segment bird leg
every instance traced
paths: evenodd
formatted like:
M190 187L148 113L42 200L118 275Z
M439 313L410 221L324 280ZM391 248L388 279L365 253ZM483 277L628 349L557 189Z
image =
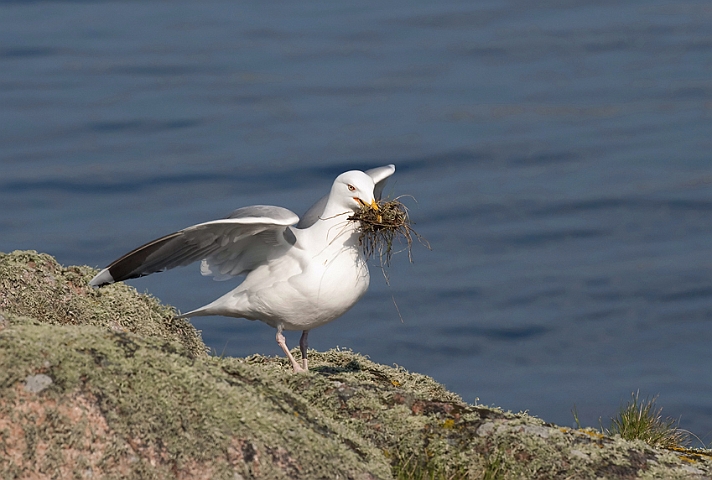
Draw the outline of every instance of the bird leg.
M308 361L307 357L308 345L308 336L309 330L304 330L301 336L300 341L300 349L302 357L302 366L304 371L308 371Z
M287 347L285 338L282 333L283 328L281 324L277 328L276 340L278 344L282 349L290 361L294 369L295 374L296 373L307 371L298 364L293 356Z

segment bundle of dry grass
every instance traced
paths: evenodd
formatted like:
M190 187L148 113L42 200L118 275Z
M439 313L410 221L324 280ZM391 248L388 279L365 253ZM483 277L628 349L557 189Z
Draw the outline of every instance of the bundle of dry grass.
M392 257L394 240L400 240L404 239L407 246L409 261L412 261L412 245L414 236L429 249L429 244L411 227L412 223L409 218L407 207L397 199L378 201L378 210L374 210L369 206L365 205L347 220L359 221L361 233L359 240L360 244L367 259L377 253L382 266L388 266Z

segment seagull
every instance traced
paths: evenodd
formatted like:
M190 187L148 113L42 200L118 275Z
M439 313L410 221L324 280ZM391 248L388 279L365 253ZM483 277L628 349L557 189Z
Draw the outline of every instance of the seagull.
M261 321L277 329L276 341L288 358L295 372L308 371L307 347L309 331L332 321L344 314L366 293L370 279L368 267L359 243L360 233L358 223L347 218L365 206L376 210L387 179L395 172L395 166L391 164L365 171L351 170L336 177L329 194L320 199L300 218L288 209L276 206L258 205L239 208L226 218L197 224L147 243L124 255L99 272L89 283L93 288L193 263L201 259L200 274L222 280L244 275L244 280L234 289L211 303L178 316L183 318L217 315ZM286 346L283 330L300 331L301 366Z

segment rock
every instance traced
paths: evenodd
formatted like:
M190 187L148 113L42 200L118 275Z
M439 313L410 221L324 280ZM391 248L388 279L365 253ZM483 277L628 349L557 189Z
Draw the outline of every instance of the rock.
M53 383L51 378L49 376L42 374L32 375L26 377L24 387L25 391L32 393L38 393L45 389Z
M602 435L596 431L562 428L529 416L466 403L428 377L375 363L351 351L310 352L310 373L294 375L284 359L255 355L245 359L209 357L199 335L190 325L172 321L173 310L122 284L95 291L85 286L95 271L87 267L61 267L49 256L27 251L0 256L0 399L0 478L115 478L318 479L455 478L574 478L712 478L712 452L703 450L665 450Z
M187 320L175 318L176 311L173 307L165 306L149 295L140 294L133 288L122 283L110 285L97 290L87 285L96 271L86 266L62 268L52 256L31 251L17 251L10 254L0 253L0 310L8 314L14 314L16 323L24 316L29 323L60 325L91 325L118 332L131 332L144 336L159 337L178 342L187 348L191 355L198 356L206 355L207 350L199 334ZM0 330L4 322L0 318Z

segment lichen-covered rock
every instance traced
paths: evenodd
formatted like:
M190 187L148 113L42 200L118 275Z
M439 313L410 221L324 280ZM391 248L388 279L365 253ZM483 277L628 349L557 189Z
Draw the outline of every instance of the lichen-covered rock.
M52 256L31 251L16 251L9 254L0 253L0 310L46 324L65 325L92 325L116 331L127 331L146 336L155 336L180 342L195 356L206 355L207 350L199 334L187 320L175 318L176 310L172 307L163 305L155 298L145 294L138 294L135 289L122 283L110 285L99 289L94 289L88 285L89 280L96 274L96 270L86 266L61 267Z
M245 478L388 478L389 465L377 448L328 417L281 384L289 370L264 372L259 366L242 361L225 362L216 358L196 359L179 343L122 332L114 332L91 326L17 325L0 332L0 448L5 453L0 462L0 478L8 478L43 475L47 478L89 477L96 478L235 478L236 473Z
M466 403L426 376L377 364L349 351L310 352L310 373L294 375L284 359L256 355L246 359L210 357L190 324L173 323L173 310L121 284L97 292L85 286L94 271L87 267L62 268L49 256L26 251L0 257L0 478L45 478L366 479L396 478L465 479L712 478L712 452L701 450L664 450L601 435L597 431L562 428L526 415Z
M618 437L608 437L588 428L578 430L552 425L523 413L515 414L495 408L467 404L428 377L374 363L363 357L349 352L330 351L323 353L310 353L310 363L314 364L315 375L288 376L285 383L330 418L346 425L381 449L394 465L394 473L402 472L398 478L487 479L591 479L598 478L621 479L651 478L670 479L712 479L712 450L683 450L675 451L653 448L642 442L625 441ZM277 359L264 359L265 363L279 363Z

